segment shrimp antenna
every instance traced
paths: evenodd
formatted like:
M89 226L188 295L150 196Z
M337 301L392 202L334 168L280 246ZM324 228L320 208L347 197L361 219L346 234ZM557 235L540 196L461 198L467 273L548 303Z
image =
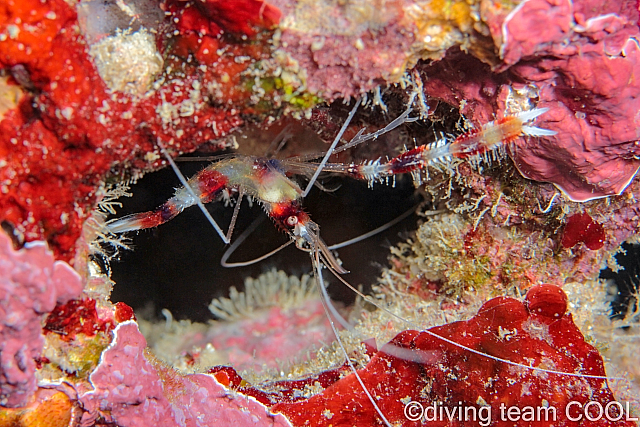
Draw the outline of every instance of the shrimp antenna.
M220 263L223 267L228 268L243 267L252 265L266 259L293 243L294 243L294 240L289 240L277 248L257 258L251 260L240 262L226 262L229 258L242 243L246 240L249 235L255 231L260 224L264 221L265 217L260 215L256 220L254 220L250 226L242 232L240 236L232 243L222 256Z
M157 144L163 154L168 161L170 165L184 187L189 193L205 216L217 232L225 244L229 244L230 241L212 217L200 199L195 193L184 176L181 172L172 158L164 147L159 138Z
M359 98L350 113L346 120L342 126L338 134L335 138L332 144L310 180L306 188L302 194L302 197L306 197L310 191L319 175L321 173L324 166L328 161L328 160L333 153L333 151L339 142L347 128L354 116L357 110L361 103L362 99Z
M331 155L339 153L367 141L376 139L380 136L391 131L405 123L409 123L419 120L419 117L412 118L407 116L413 111L413 105L415 94L412 95L407 105L407 109L399 116L383 128L377 131L371 133L365 134L365 128L361 129L349 142L332 150ZM286 161L299 166L299 162L303 162L313 160L326 155L326 153L315 153L311 154L303 155L287 158Z
M287 124L280 132L272 141L264 157L273 157L279 153L288 141L293 136L291 124Z
M324 287L324 282L321 269L323 265L320 261L320 251L316 248L311 254L312 263L314 266L314 270L317 283L321 290L322 296L321 300L330 325L348 365L363 390L376 411L387 427L394 427L387 419L375 401L375 400L361 378L351 360L346 349L343 344L333 320L331 317L329 306L333 306Z
M359 296L365 301L373 305L377 308L417 330L424 332L433 337L459 348L489 359L510 365L528 369L539 372L573 377L597 379L605 379L625 380L621 377L612 377L574 373L546 369L519 363L506 359L491 355L464 345L442 336L427 329L424 329L410 321L396 314L375 302L371 297L367 296L353 286L341 277L339 273L332 270L330 266L326 267L346 286ZM398 348L399 353L406 349ZM393 352L387 353L396 356Z
M328 250L333 250L341 248L357 243L384 231L390 228L399 223L416 212L424 202L420 202L399 216L388 222L376 228L361 235L345 241L332 245L328 246ZM445 212L444 210L439 210L435 211L429 212L429 215L434 215Z
M273 250L269 252L251 260L239 262L226 262L237 249L257 228L261 224L265 217L260 216L246 229L239 236L228 248L222 256L220 264L226 268L232 268L249 266L262 261L266 259L295 242L290 240ZM359 242L365 240L390 228L399 223L414 213L424 202L421 202L394 219L376 228L361 235L345 241L328 246L327 247L328 250L336 250ZM426 215L435 215L444 212L444 210L429 211Z
M417 117L408 117L413 110L413 104L416 94L412 93L406 109L403 113L383 128L377 131L368 134L364 134L364 128L349 142L334 150L332 154L336 154L367 141L376 139L380 136L391 131L405 123L411 123L420 119Z

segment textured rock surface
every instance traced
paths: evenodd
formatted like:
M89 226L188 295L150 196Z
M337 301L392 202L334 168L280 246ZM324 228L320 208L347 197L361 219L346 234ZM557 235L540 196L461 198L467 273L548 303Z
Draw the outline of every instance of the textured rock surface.
M36 392L38 409L60 408L60 426L78 409L84 424L157 425L265 424L288 425L283 416L268 413L272 403L298 425L375 424L379 419L355 379L341 366L306 380L279 383L279 393L253 388L227 367L204 374L182 376L150 355L127 306L97 305L93 298L79 298L83 283L69 266L53 259L71 260L84 222L100 197L106 179L130 177L163 164L156 141L164 141L172 153L191 151L201 144L226 145L220 138L245 121L266 122L287 110L307 114L321 139L332 139L344 117L339 109L310 109L322 99L333 101L372 91L373 103L384 107L385 83L403 81L393 94L400 103L413 87L420 90L421 138L458 110L479 125L505 114L535 107L550 108L534 125L559 132L552 137L522 139L507 149L517 168L526 178L553 183L576 202L622 193L638 170L640 110L638 9L635 1L601 2L596 0L460 1L407 1L372 2L168 0L161 2L137 0L111 6L87 1L109 16L108 22L93 19L92 9L79 21L73 4L67 1L7 0L0 9L0 219L18 244L46 239L56 255L49 254L42 243L28 244L17 252L4 234L0 238L0 406L25 406L36 389L35 367L44 385L62 389L66 395ZM423 298L422 304L447 300L428 309L435 319L456 305L475 313L465 299L468 289L481 290L480 298L533 287L526 303L503 297L487 302L474 318L429 330L468 346L464 350L426 332L406 331L376 354L360 373L389 419L404 425L403 400L489 406L497 417L500 402L535 405L552 404L562 415L568 399L610 402L614 396L601 379L549 373L516 366L469 350L547 369L579 374L606 375L599 354L585 341L566 310L564 293L539 282L590 287L616 247L638 233L637 181L622 195L579 205L554 194L553 187L498 174L509 170L502 164L483 172L463 163L448 177L441 170L427 188L449 211L416 236L424 248L396 257L394 299ZM296 336L283 326L272 342L246 339L252 331L265 335L285 323L306 323L310 317L284 317L275 309L262 318L264 330L247 321L222 332L220 343L256 342L248 352L235 355L251 366L254 349L260 358L295 351L279 344ZM627 336L621 372L630 376L636 345ZM1 409L0 421L23 422L27 416ZM592 297L581 303L583 311L604 302ZM453 113L435 112L441 100L454 107ZM392 144L381 149L379 156L396 156ZM44 325L49 348L42 354ZM371 110L371 118L389 114ZM75 390L59 384L72 381ZM354 123L352 135L362 128Z
M84 410L83 423L90 424L99 417L124 427L145 425L172 426L249 425L264 426L290 426L282 415L272 415L266 407L252 398L233 393L221 385L212 375L200 374L181 376L171 368L157 361L145 351L146 342L134 322L124 322L114 330L114 339L111 345L102 355L100 363L88 380L95 389L79 395L79 401Z
M422 331L404 331L382 348L359 374L389 422L409 426L416 424L406 416L405 406L409 401L421 403L422 407L445 407L452 411L456 407L473 407L477 411L486 406L492 425L515 425L501 415L500 406L537 407L554 407L559 425L570 423L565 411L569 402L598 402L604 406L615 399L605 379L584 377L580 375L606 376L602 360L597 350L586 342L567 311L566 296L557 286L541 285L530 290L525 303L511 298L500 297L487 301L473 318ZM367 426L376 425L378 416L353 375L349 375L310 399L293 403L276 404L272 409L284 413L296 425L312 426L349 425ZM432 420L435 425L457 425L458 420L438 416L439 408ZM604 418L592 425L612 425ZM566 373L572 376L541 371L534 368ZM487 422L476 413L475 423ZM632 422L619 421L619 425L634 426ZM539 425L558 425L552 421L546 422ZM452 341L466 347L454 346ZM575 419L577 413L568 412ZM502 359L493 360L488 355Z
M634 176L640 165L637 159L640 122L637 112L640 108L640 86L637 82L640 71L638 12L633 2L627 1L603 4L587 0L576 2L564 1L531 0L522 3L507 14L494 10L486 3L483 16L492 34L499 60L491 67L468 55L457 52L448 52L447 59L424 67L425 93L462 107L462 111L479 123L491 120L494 114L499 116L512 107L527 108L531 101L551 110L538 121L540 127L556 130L558 134L552 137L532 138L511 148L511 154L519 170L525 177L539 181L552 182L574 200L582 201L622 192Z
M42 322L47 313L54 309L57 303L63 303L80 295L83 287L83 282L76 272L62 261L55 261L53 255L42 242L35 242L20 250L14 250L10 239L4 232L0 232L0 405L9 407L24 406L36 389L35 360L40 358L44 342L41 329Z

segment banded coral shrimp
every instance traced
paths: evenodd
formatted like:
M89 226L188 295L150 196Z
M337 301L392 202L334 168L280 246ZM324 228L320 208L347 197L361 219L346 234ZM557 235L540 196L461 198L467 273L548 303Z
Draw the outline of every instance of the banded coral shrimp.
M359 292L341 277L346 271L338 262L320 237L319 228L300 207L301 196L307 193L285 176L280 163L274 161L248 157L234 157L216 163L205 169L176 191L175 197L155 211L134 215L113 221L108 224L113 232L123 232L143 228L154 227L174 217L183 209L196 203L200 200L209 201L226 186L240 186L239 194L248 193L261 203L272 220L283 229L298 248L310 254L314 273L325 304L326 313L347 362L357 382L376 412L378 419L388 426L392 425L381 408L376 402L379 398L370 387L365 386L341 341L333 320L340 321L341 317L333 308L326 293L323 269L327 270L355 292ZM373 134L359 133L351 142L335 149L341 135L336 138L333 145L320 163L297 163L300 159L285 163L292 168L298 166L303 173L315 170L307 189L309 189L321 170L350 175L371 183L387 179L397 174L417 171L433 163L447 161L451 156L467 160L490 153L524 134L531 136L552 136L551 131L530 126L529 122L544 113L546 109L537 109L506 117L468 132L454 139L445 137L428 146L417 147L388 161L375 160L361 164L348 164L328 163L328 158L336 151L345 150L367 138L374 138ZM493 355L461 343L454 339L428 330L424 333L451 346L474 355L530 372L598 380L604 380L603 376L557 370L524 363ZM386 347L385 353L406 361L430 358L400 345ZM225 234L216 226L222 240L229 240L230 232ZM350 119L358 108L357 103L351 114ZM386 311L385 307L375 304L379 309ZM360 294L368 302L376 303ZM405 116L405 120L411 110L411 106ZM404 119L393 123L401 124Z
M223 288L226 283L242 284L246 277L255 277L269 270L265 263L232 269L221 267L219 261L227 248L198 209L187 209L173 220L158 228L139 233L126 233L136 250L119 252L120 260L111 262L114 279L123 285L113 290L118 298L139 309L152 299L159 308L166 307L177 317L205 323L211 316L205 301L226 295L226 291L210 285L213 277ZM365 182L328 176L322 178L325 185L338 190L327 192L315 186L305 200L305 208L324 224L323 238L330 244L367 232L399 216L417 203L410 180L398 181L397 187L377 186L373 191L368 190ZM297 153L301 144L315 152L326 150L326 143L317 137L314 129L296 127L297 121L287 120L284 124L276 123L275 129L245 128L231 136L231 140L238 139L239 154L223 155L222 159L265 152L265 148L284 126L293 122L295 138L286 143L278 158ZM140 184L130 188L135 197L120 199L124 206L118 212L132 213L146 210L151 206L159 206L174 193L174 188L181 185L170 167L145 176ZM232 262L255 258L289 240L266 220L260 226L228 261ZM360 268L350 268L350 275L356 283L371 283L379 268L370 263L385 263L389 250L382 246L388 237L392 243L401 226L397 226L386 235L382 234L380 248L376 245ZM268 263L298 276L310 272L307 254L291 248L269 257ZM251 206L246 196L241 205L233 240L259 216L266 219L256 202ZM194 175L212 161L198 153L195 157L183 157L176 160L186 176ZM225 203L209 203L207 207L226 232L234 210ZM362 243L360 248L353 246L342 249L340 255L347 266L362 261ZM333 114L339 119L335 133L352 107L341 105L334 108ZM341 286L333 286L332 293L338 293L338 299L351 303L355 298ZM316 166L301 164L313 173Z

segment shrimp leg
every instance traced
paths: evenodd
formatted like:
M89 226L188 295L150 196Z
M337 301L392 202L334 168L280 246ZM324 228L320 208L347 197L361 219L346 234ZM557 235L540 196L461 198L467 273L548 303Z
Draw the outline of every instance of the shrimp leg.
M120 233L159 226L172 219L188 207L200 203L206 203L219 197L228 184L228 178L214 169L206 168L184 183L187 184L176 190L175 195L155 210L131 215L111 221L106 224L108 230L112 233ZM228 243L224 234L211 217L216 229L226 243Z
M425 168L430 165L449 161L453 158L468 160L484 157L512 143L522 136L555 136L555 131L532 126L527 124L546 112L549 108L539 108L502 118L485 124L481 127L472 129L454 139L447 137L443 137L433 143L422 145L405 152L386 162L382 162L381 159L372 160L359 164L326 164L323 168L327 172L345 173L355 178L368 181L371 186L376 181L381 182L394 175L411 172ZM299 169L303 165L296 164Z

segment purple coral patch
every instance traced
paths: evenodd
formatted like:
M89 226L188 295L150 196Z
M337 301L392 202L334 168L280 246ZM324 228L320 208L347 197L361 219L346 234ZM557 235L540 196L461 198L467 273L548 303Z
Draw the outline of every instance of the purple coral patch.
M114 332L114 340L108 349L103 352L100 363L90 377L94 389L79 396L79 400L85 411L82 421L88 425L100 417L123 427L149 425L160 427L186 426L190 427L220 425L291 426L283 416L271 414L267 408L252 398L232 393L215 380L212 375L200 374L181 376L171 368L156 361L145 352L146 341L133 321L118 324Z
M512 91L536 85L537 94L532 100L539 107L549 107L549 111L537 120L536 126L556 131L556 136L532 138L511 147L510 153L521 174L530 179L553 183L573 200L583 201L622 193L633 179L640 165L637 158L640 154L640 58L638 12L633 1L602 3L595 0L568 1L530 0L509 11L488 11L484 16L499 54L492 68L475 58L456 49L449 51L444 59L418 68L425 77L425 94L460 106L463 113L481 124L505 113L508 98Z
M15 250L8 236L0 231L0 405L11 407L24 406L36 389L35 370L36 366L35 359L40 356L44 342L41 332L41 323L44 315L55 307L56 303L63 303L70 299L77 297L81 293L83 286L80 276L63 261L54 261L53 255L43 242L29 243L21 250Z
M632 2L619 2L617 10L606 10L607 14L586 18L576 10L588 10L597 5L598 1L566 2L559 6L545 0L524 2L504 23L505 43L500 47L506 64L515 64L513 72L541 87L540 100L552 109L544 118L540 126L559 131L556 137L533 139L526 147L513 153L516 164L524 176L535 180L552 182L574 200L581 201L621 193L635 175L640 164L635 157L640 153L638 144L640 123L640 52L637 40L640 35L637 25L638 11L627 6ZM557 35L551 39L527 38L517 37L528 29L536 34ZM537 59L532 64L527 55L534 55ZM536 19L541 12L547 17L543 20ZM530 13L533 7L538 13Z

